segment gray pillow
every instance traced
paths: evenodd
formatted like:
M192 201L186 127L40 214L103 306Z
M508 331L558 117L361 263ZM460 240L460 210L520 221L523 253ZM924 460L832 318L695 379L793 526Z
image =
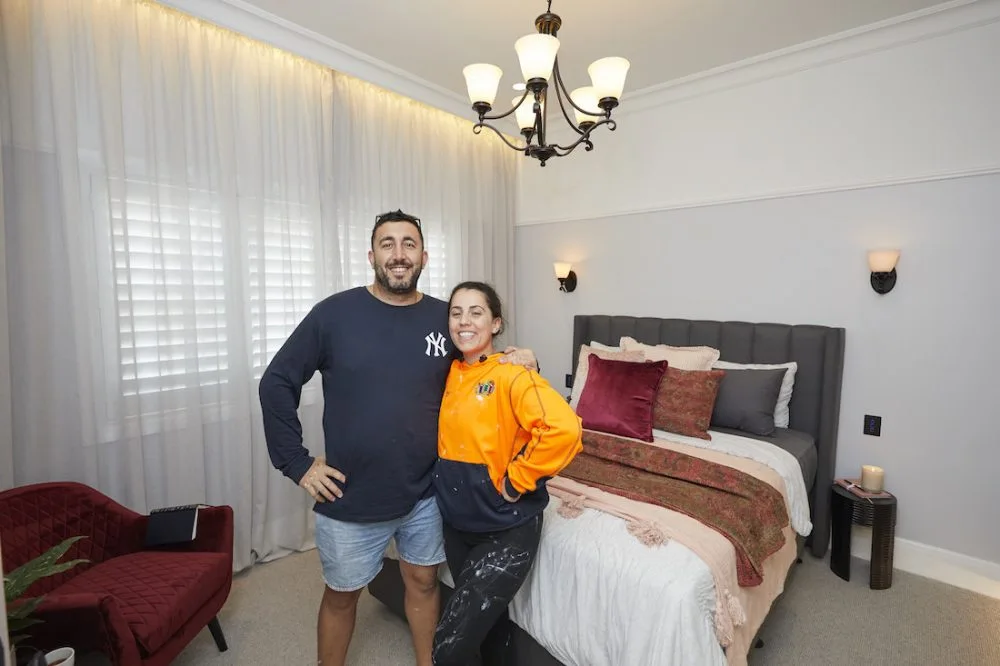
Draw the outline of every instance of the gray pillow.
M776 369L727 369L720 385L711 420L711 426L733 428L757 435L770 435L775 431L774 412L782 382L787 368Z

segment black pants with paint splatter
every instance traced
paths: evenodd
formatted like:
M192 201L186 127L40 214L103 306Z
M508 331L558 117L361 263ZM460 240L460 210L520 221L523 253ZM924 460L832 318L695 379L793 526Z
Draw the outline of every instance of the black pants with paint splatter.
M444 525L444 538L447 561L455 583L455 589L443 609L434 639L433 662L434 666L471 666L481 663L485 666L514 666L509 648L512 627L508 612L508 606L531 570L539 545L543 517L541 513L525 523L509 530L487 533L467 533Z

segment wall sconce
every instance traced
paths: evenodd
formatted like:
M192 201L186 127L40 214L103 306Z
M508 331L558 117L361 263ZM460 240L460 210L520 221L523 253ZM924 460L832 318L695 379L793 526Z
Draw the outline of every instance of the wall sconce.
M868 253L868 260L871 273L870 283L874 291L880 294L885 294L892 290L896 283L897 275L895 267L900 255L900 250L875 250Z
M571 270L571 264L564 262L556 262L553 264L556 277L560 284L559 290L569 293L575 290L577 283L577 277L574 271Z

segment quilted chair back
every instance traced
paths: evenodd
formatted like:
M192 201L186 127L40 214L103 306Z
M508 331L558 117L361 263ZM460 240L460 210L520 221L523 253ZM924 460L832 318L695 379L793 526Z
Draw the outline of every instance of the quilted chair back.
M140 549L145 520L142 516L122 506L91 487L76 482L50 482L21 486L0 493L0 538L3 544L3 571L9 572L72 536L86 536L72 545L61 561L80 558L90 560L66 572L38 580L27 592L28 597L47 593L94 565L113 557Z

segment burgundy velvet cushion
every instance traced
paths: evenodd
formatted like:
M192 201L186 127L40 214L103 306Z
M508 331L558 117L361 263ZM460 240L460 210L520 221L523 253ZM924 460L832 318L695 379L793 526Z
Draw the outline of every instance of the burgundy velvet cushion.
M588 378L576 410L584 428L652 442L652 411L654 398L668 364L664 361L638 363L604 359L592 354L589 360Z
M673 433L710 440L708 432L720 384L725 374L723 370L700 371L694 370L681 370L670 367L664 374L655 398L652 419L654 428Z
M55 594L87 593L91 592L107 594L114 597L136 640L148 653L154 653L215 594L226 585L231 563L224 553L202 553L146 551L127 555L99 564L56 589Z

